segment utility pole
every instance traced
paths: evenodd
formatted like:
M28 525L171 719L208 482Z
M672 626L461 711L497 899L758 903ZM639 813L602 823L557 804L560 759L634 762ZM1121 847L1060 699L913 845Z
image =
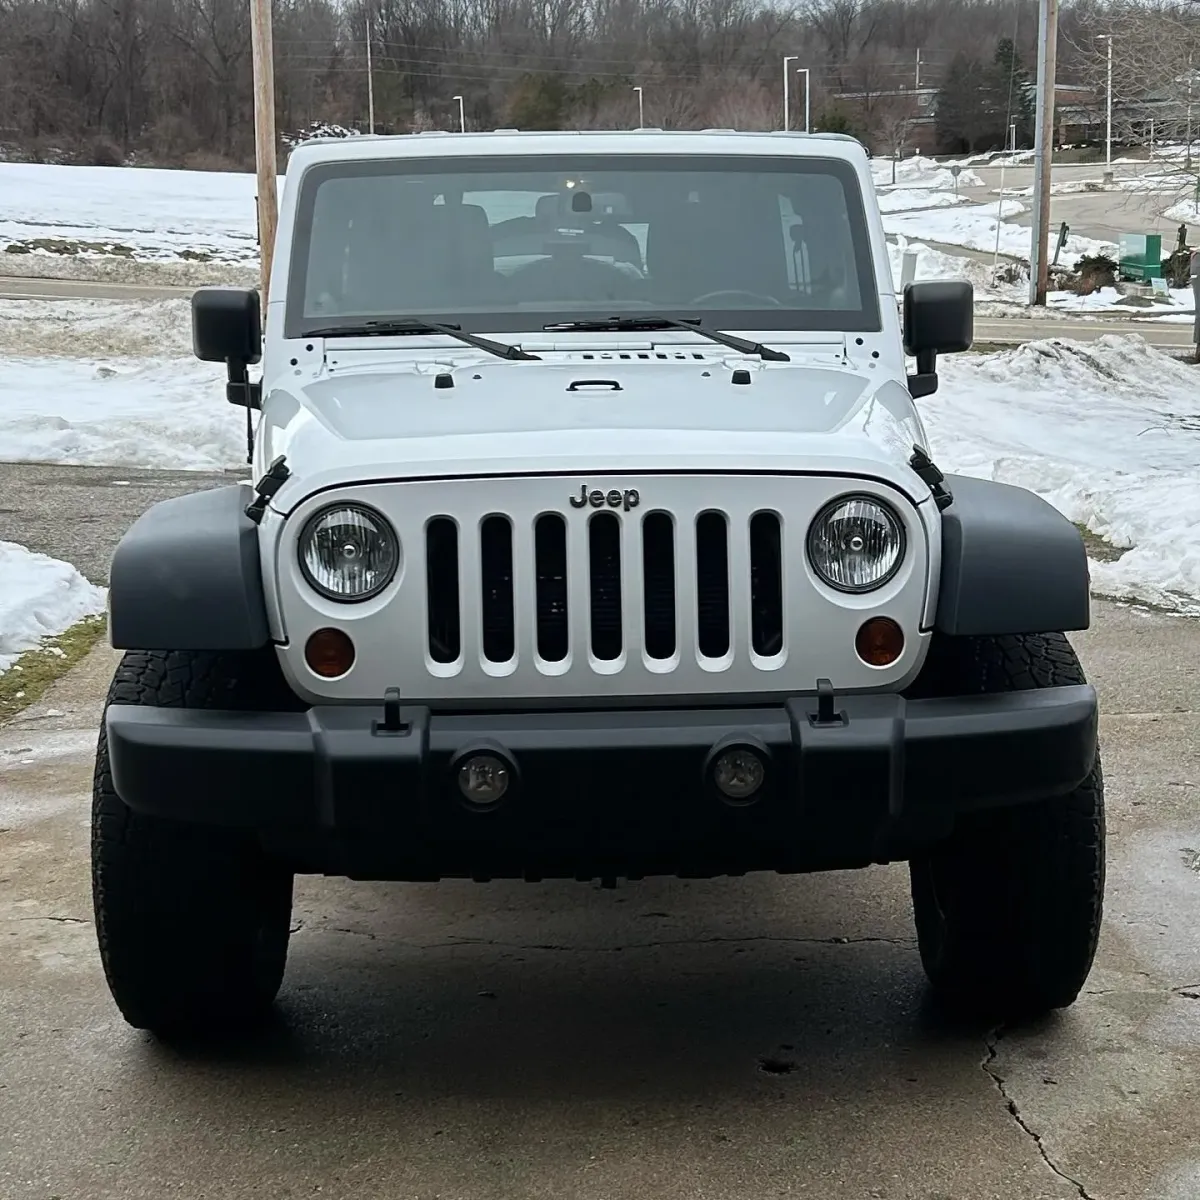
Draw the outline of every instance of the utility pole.
M252 70L253 74L256 156L262 304L267 306L278 214L272 25L271 0L251 0Z
M790 130L790 88L789 63L797 60L799 56L793 55L783 57L783 128L785 132Z
M920 86L921 52L922 51L918 48L916 52L915 90L919 90Z
M366 62L368 81L368 103L369 111L368 120L370 133L375 134L375 117L373 83L372 52L372 20L369 5L365 8L366 30Z
M1030 304L1044 307L1048 288L1048 250L1051 184L1055 110L1055 88L1058 0L1040 0L1035 147L1035 174L1030 283Z

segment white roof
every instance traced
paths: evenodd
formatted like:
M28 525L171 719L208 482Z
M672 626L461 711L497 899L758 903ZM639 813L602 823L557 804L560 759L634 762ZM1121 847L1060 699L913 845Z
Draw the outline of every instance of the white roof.
M433 158L475 156L582 154L603 155L650 154L727 155L819 157L857 163L866 162L865 148L855 139L835 133L743 132L728 130L674 131L644 130L525 132L502 130L490 132L429 132L391 136L371 135L313 139L295 147L289 165L294 170L320 162L373 160L410 157Z

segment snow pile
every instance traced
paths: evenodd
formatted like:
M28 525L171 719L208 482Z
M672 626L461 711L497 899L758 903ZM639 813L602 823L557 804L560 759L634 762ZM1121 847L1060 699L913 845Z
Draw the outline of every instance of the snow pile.
M307 128L290 135L286 134L282 135L281 140L291 149L315 138L343 138L360 136L360 131L335 124L319 121L313 121Z
M1162 215L1165 219L1173 221L1193 222L1200 221L1200 206L1194 197L1179 201L1166 209Z
M993 166L1021 164L1031 162L1035 157L1035 151L1031 149L1016 151L988 151L975 153L952 160L946 160L945 165L949 166L956 165L963 167L972 165Z
M124 301L85 299L43 300L0 300L0 354L84 357L188 356L192 353L190 300L181 298L159 301Z
M951 192L933 190L922 188L899 188L879 192L877 198L881 211L885 213L948 207L967 202L966 198Z
M1176 609L1200 614L1200 391L1195 370L1150 347L1139 337L1106 335L1094 343L1036 342L994 355L942 359L939 392L920 404L941 469L1012 483L1036 491L1067 516L1118 547L1130 547L1115 563L1092 562L1093 587L1107 595L1148 600Z
M1141 319L1154 319L1170 323L1189 321L1194 310L1193 290L1190 286L1183 288L1171 288L1164 297L1156 293L1150 304L1131 304L1129 298L1113 287L1104 287L1086 295L1079 295L1069 292L1050 292L1047 297L1048 306L1060 311L1095 314L1124 315Z
M883 213L884 230L890 235L897 234L924 239L944 244L991 251L995 243L997 222L1001 225L1001 253L1006 252L1005 233L1021 233L1020 226L1004 224L1011 218L1019 216L1027 211L1026 206L1012 198L989 203L960 206L948 211ZM1027 230L1022 234L1027 252L1029 235Z
M130 168L83 167L3 162L0 166L0 251L8 247L40 255L114 256L150 260L196 259L201 261L246 262L257 260L256 178L251 174Z
M86 360L58 358L0 357L0 461L33 461L73 465L106 465L185 470L222 470L245 464L244 411L225 401L223 368L191 359L111 360L102 364Z
M918 155L913 157L894 162L890 157L876 157L871 160L872 175L877 187L891 186L893 178L893 166L896 187L925 188L937 190L952 190L956 181L947 166L933 159ZM961 171L958 180L958 187L976 187L984 185L982 179L970 169Z
M952 255L917 242L911 242L900 236L894 244L889 242L888 247L894 287L899 291L902 279L904 253L915 253L917 257L914 280L965 280L972 283L976 300L999 300L1023 303L1027 289L1026 285L1019 283L994 282L991 261ZM1002 258L998 264L1001 271L1014 265Z
M1031 245L1031 233L1028 227L1013 223L1010 219L1025 213L1026 207L1015 200L1006 199L984 204L969 204L945 210L884 213L883 222L886 233L990 253L997 251L1002 255L1028 261ZM1111 252L1116 248L1111 244L1069 234L1059 260L1061 264L1070 266L1086 255Z
M12 542L0 541L0 674L11 667L21 653L37 647L43 639L60 634L84 617L105 611L105 591L91 583L69 564L29 550Z

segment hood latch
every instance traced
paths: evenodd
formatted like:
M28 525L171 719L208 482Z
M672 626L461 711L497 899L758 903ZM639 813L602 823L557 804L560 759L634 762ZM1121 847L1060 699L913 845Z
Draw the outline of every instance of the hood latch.
M254 485L255 499L245 509L245 515L256 525L260 524L269 502L291 475L290 469L285 465L285 456L279 456L271 463L263 477Z
M943 485L945 477L928 456L919 446L914 445L909 464L914 471L929 487L938 509L943 510L953 504L953 496Z

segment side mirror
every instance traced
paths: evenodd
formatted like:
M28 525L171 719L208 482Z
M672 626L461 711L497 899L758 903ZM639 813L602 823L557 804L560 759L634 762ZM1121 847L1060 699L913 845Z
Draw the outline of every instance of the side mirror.
M905 353L916 359L917 373L908 377L910 394L915 398L933 394L937 389L936 357L940 353L954 353L969 350L973 341L973 288L970 283L958 281L932 281L909 284L903 291L903 337Z
M260 362L262 354L261 304L258 292L253 289L213 286L198 289L192 296L192 326L194 355L202 361L226 363L228 368L227 399L232 403L257 409L260 393L259 385L248 382L247 366Z

